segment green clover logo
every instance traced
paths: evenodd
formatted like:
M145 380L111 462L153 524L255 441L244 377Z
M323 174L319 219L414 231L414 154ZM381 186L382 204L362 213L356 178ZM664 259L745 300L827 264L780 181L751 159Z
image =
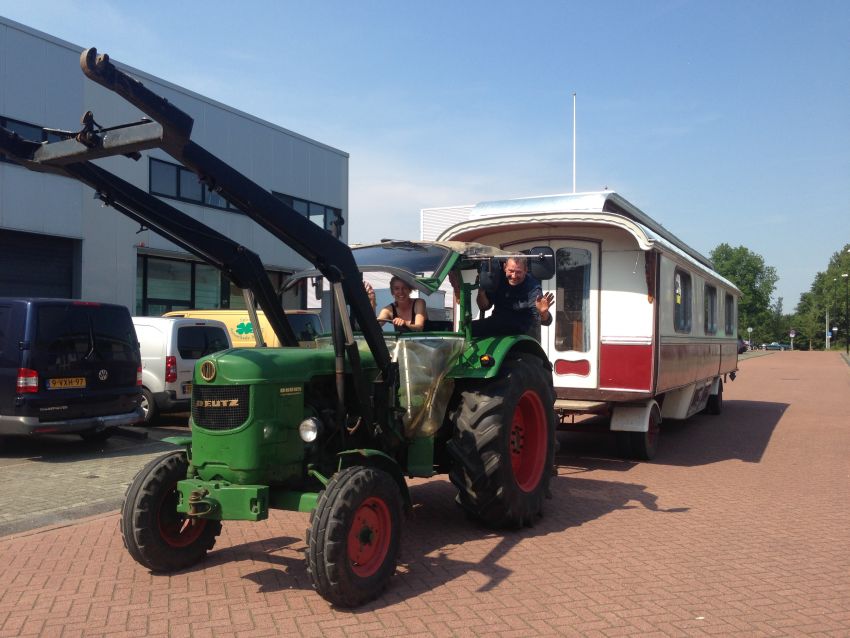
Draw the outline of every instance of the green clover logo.
M253 333L253 325L249 322L242 322L237 325L236 332L239 335L245 335Z

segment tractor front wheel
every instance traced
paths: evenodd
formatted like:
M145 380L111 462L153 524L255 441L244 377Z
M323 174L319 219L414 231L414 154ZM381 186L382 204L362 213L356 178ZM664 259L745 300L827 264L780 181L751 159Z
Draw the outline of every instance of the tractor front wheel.
M177 482L186 478L188 463L185 451L175 451L149 462L137 475L128 488L122 508L120 524L123 541L129 553L138 563L155 572L171 572L186 568L200 561L214 545L221 530L221 522L216 520L189 518L176 511L178 499Z
M402 498L398 485L388 473L372 467L355 466L337 472L320 495L316 509L312 512L307 535L307 553L308 570L314 587L318 593L331 603L340 607L356 607L376 598L385 588L395 571L401 536Z

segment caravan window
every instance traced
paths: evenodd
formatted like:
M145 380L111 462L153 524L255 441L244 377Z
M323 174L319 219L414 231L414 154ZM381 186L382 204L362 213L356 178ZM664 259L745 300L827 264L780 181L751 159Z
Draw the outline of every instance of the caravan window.
M691 276L687 273L681 270L677 269L674 275L674 329L678 332L689 333L691 329L692 315L692 285Z
M704 288L704 330L705 334L715 334L717 331L717 289L713 286L706 284Z
M590 348L589 306L590 289L591 253L588 249L574 248L560 248L556 254L556 283L557 287L555 313L555 346L558 351L570 351L587 352Z
M734 297L730 294L725 294L725 332L728 336L734 334L735 328L735 304Z

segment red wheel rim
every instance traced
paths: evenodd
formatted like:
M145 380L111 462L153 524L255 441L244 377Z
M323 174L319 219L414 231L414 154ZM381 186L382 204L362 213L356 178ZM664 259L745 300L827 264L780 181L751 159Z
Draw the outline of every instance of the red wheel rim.
M545 464L547 447L547 421L542 403L537 393L529 390L521 396L514 413L510 436L511 465L516 482L523 492L531 492L537 487L543 474Z
M167 545L177 548L188 547L201 536L207 522L202 519L190 519L176 511L177 501L176 482L173 488L165 493L162 498L157 513L157 520L160 536Z
M381 567L389 551L392 529L392 521L389 509L382 499L375 497L365 499L356 512L348 536L348 556L353 572L360 577L368 577L374 575Z

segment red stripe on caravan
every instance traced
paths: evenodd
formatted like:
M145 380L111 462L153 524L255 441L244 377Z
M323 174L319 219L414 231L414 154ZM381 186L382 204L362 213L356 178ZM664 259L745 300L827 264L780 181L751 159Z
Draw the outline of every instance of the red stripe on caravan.
M556 374L563 375L572 375L587 376L590 371L590 362L586 360L569 361L567 360L559 359L555 361L554 369Z
M607 344L603 343L601 347L600 360L600 387L621 389L650 390L652 378L652 346L648 344L640 345Z

